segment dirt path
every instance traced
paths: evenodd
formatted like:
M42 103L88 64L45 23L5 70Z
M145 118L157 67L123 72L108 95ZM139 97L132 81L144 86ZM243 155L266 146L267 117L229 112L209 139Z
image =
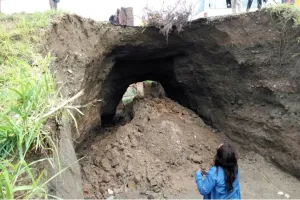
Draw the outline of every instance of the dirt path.
M217 147L223 140L222 134L217 132L204 124L202 120L189 110L168 99L147 99L135 101L133 108L134 117L131 122L125 125L108 128L102 133L90 139L79 152L79 156L85 156L81 163L84 185L84 193L86 198L105 198L113 196L117 198L202 198L196 189L193 177L195 170L199 168L206 169L210 167ZM293 177L281 171L267 162L258 154L250 152L239 151L240 157L239 163L241 174L242 198L299 198L300 194L300 182ZM278 195L278 192L283 192L283 196ZM290 196L285 197L285 193Z

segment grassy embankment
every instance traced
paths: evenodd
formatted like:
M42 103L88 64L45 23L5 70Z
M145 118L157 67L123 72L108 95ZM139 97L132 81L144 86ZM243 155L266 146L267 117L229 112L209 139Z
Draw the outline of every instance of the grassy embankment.
M43 13L4 15L0 15L0 199L11 199L20 198L24 199L35 198L47 198L47 183L49 179L46 175L45 171L36 169L35 166L39 163L47 161L51 163L51 159L47 155L52 154L55 150L54 141L44 126L51 115L46 115L59 104L59 97L54 80L49 70L49 64L53 58L50 55L44 56L39 51L43 33L47 28L54 12L50 11ZM30 159L30 163L26 162L28 155L35 155L36 159Z

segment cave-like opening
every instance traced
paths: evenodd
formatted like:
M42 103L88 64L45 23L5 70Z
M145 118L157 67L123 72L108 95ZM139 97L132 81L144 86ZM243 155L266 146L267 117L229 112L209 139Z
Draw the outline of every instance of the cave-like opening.
M134 111L133 107L136 100L137 101L144 98L157 98L161 99L165 98L165 93L164 89L160 83L156 81L149 80L145 80L145 81L134 83L129 85L122 97L116 109L116 112L114 117L113 120L102 121L102 125L103 127L112 126L119 124L123 125L130 122L133 119L134 115Z
M151 80L160 83L164 89L166 96L177 102L184 102L185 100L184 92L180 84L177 80L174 71L174 57L164 57L166 58L137 60L129 59L131 60L123 59L116 60L115 64L108 75L102 86L101 92L101 96L103 99L103 103L101 109L101 118L102 124L110 122L114 117L116 113L117 108L122 98L128 87L132 84L140 82L147 80Z

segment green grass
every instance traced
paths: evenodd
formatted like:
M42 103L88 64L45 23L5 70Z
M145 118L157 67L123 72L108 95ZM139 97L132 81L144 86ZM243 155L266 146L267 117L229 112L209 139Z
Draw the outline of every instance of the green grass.
M10 199L21 198L25 199L34 198L47 198L47 189L45 184L41 184L42 179L44 179L44 172L40 170L35 169L36 163L43 162L50 159L39 159L28 164L25 160L27 153L36 153L43 155L54 148L52 139L49 132L43 127L50 116L44 117L44 115L56 106L59 100L54 80L48 68L49 65L52 60L51 56L42 56L39 52L39 46L43 29L47 27L53 11L43 13L4 15L0 15L0 199Z
M151 85L153 81L149 80L144 81L146 84Z
M291 20L293 21L294 25L298 26L300 23L300 9L297 7L292 5L286 4L279 4L277 5L271 6L267 8L271 13L271 14L276 16L278 17L285 23Z

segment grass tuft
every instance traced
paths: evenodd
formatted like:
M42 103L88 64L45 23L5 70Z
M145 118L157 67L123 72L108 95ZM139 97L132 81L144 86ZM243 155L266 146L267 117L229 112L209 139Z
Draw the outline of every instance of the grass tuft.
M55 82L48 68L53 59L50 55L44 56L39 53L39 45L41 42L42 31L48 26L51 16L58 13L52 11L42 13L5 15L0 15L0 199L11 199L20 198L24 199L35 198L47 198L47 189L45 184L40 184L45 175L43 170L41 171L35 168L36 164L42 162L51 160L47 159L40 159L29 164L25 161L25 157L28 152L34 153L46 152L50 149L55 148L48 144L54 144L49 133L44 126L50 116L45 117L46 114L58 104L59 99L55 87Z
M271 6L267 8L268 12L269 10L271 14L281 18L280 19L285 23L288 23L286 22L291 21L297 26L300 25L300 9L297 7L292 5L286 4L279 4L277 5Z

